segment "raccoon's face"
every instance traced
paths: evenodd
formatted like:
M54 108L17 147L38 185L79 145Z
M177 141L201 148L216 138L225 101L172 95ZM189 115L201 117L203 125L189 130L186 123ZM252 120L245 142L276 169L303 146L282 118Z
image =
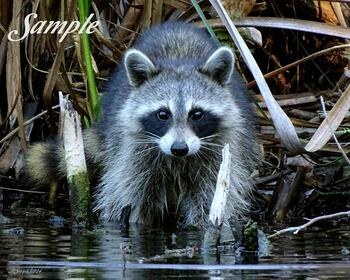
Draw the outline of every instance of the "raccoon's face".
M167 107L160 107L158 110L150 112L143 116L140 120L143 131L156 141L163 153L174 156L181 157L198 153L204 143L209 143L207 140L216 136L220 126L220 117L211 112L200 107L192 107L181 104L183 100L170 100ZM191 102L192 101L188 101L187 104Z
M134 89L129 102L129 112L133 111L133 116L129 118L130 124L138 134L146 135L148 140L157 145L164 154L179 157L194 155L201 150L206 151L215 150L221 146L217 143L217 139L223 139L222 135L227 126L227 121L235 116L237 109L230 93L226 86L230 80L233 69L234 58L230 48L222 47L212 54L206 62L200 67L189 67L183 66L168 68L157 69L148 57L138 50L128 50L124 61L130 83Z

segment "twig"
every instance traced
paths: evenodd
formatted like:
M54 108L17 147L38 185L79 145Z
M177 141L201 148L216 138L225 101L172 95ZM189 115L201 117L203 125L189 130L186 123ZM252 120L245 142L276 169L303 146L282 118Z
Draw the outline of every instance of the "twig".
M350 214L350 209L349 211L343 212L339 212L332 214L316 217L312 219L306 219L309 220L308 222L302 225L293 227L286 228L278 231L273 234L268 236L269 240L270 239L277 236L287 232L293 232L293 234L297 234L300 231L317 222L321 220L330 219L335 217L344 216L349 216Z
M345 152L338 141L336 136L331 126L331 122L329 121L327 113L324 102L323 97L324 96L320 96L320 100L322 108L323 113L325 117L325 119L332 134L334 141L335 141L338 148L341 152L344 158L350 166L350 161Z
M25 122L24 122L23 126L26 126L30 124L36 120L37 119L44 115L49 111L46 110L33 117ZM19 131L19 127L17 127L9 133L3 138L0 140L0 144L1 144L13 136ZM59 108L59 105L56 105L52 107L52 110Z
M282 172L276 172L276 173L262 177L255 178L253 181L254 181L254 185L257 185L267 183L276 179L280 176ZM289 172L283 172L283 174L287 174Z
M25 193L40 194L47 194L47 192L39 191L30 190L18 189L14 188L0 187L0 190L5 190L19 192Z
M267 79L277 76L278 74L283 72L289 69L299 65L317 57L328 53L332 51L344 48L349 48L350 44L344 44L342 45L338 45L325 49L322 50L312 54L301 59L284 66L274 70L268 73L264 74L264 78ZM255 80L248 83L247 85L250 89L256 85L256 81Z

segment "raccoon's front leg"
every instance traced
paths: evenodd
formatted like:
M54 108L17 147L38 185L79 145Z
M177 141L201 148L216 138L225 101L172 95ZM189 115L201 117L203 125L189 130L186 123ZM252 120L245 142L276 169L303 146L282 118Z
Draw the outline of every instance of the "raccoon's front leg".
M179 214L179 220L180 224L186 227L191 226L192 226L196 227L205 225L208 213L208 209L207 205L204 205L204 201L203 203L200 198L192 197L188 197L182 201L180 205Z

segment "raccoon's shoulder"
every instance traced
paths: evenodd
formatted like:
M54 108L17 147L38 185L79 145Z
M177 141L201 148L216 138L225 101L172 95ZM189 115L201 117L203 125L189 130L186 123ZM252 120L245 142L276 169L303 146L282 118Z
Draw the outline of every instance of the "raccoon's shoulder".
M118 113L123 107L130 94L131 88L126 75L125 68L121 62L110 75L107 82L102 89L101 106L101 113L99 121L94 125L102 138L108 137L109 129L112 123L116 127L118 126L117 117Z
M150 59L156 63L160 59L180 59L184 58L201 59L206 59L218 48L218 44L211 38L205 30L197 27L192 24L175 21L170 21L154 27L140 35L137 41L135 42L134 47L147 55Z
M243 113L243 116L249 121L254 122L255 118L254 108L253 103L253 92L249 90L248 89L237 69L235 69L232 74L230 83L229 85L232 96L235 101L236 102Z

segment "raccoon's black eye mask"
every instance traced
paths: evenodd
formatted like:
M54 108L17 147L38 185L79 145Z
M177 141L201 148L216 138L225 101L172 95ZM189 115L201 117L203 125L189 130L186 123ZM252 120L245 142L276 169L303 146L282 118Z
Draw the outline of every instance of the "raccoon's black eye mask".
M192 129L196 134L199 138L200 138L212 135L216 133L217 133L220 123L220 117L209 111L205 111L199 108L195 108L190 111L188 117L188 122Z
M209 111L206 111L200 108L193 108L189 113L187 118L188 124L197 136L200 138L212 135L217 133L220 123L220 117ZM165 108L162 108L154 112L152 112L145 116L141 119L141 123L144 130L149 133L161 137L165 135L170 128L172 124L172 115L169 109Z
M145 131L158 136L160 137L164 136L169 129L172 123L172 115L169 109L165 108L162 108L154 112L149 113L146 117L145 115L141 120L141 123L144 130Z
M204 118L205 114L202 109L195 109L197 110L192 110L189 114L189 120L191 120L195 122L199 122L200 121Z

